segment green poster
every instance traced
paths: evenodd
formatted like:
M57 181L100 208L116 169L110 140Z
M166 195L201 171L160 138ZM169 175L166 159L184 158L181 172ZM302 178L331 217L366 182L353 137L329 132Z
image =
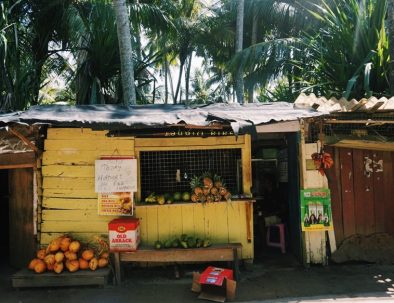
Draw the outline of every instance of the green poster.
M328 189L306 189L301 191L301 219L302 231L320 231L333 230L330 190Z

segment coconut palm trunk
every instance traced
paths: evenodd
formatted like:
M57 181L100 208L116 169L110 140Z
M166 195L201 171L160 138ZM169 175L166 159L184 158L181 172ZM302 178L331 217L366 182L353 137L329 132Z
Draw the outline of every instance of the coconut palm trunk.
M242 51L243 47L243 36L244 14L244 0L238 0L237 10L236 29L236 45L235 52L238 53ZM238 67L235 77L235 89L238 103L242 104L243 102L243 91L244 87L243 78L243 72L242 61Z
M113 4L116 17L117 31L119 46L121 66L121 73L123 92L123 104L127 106L129 103L133 105L136 104L136 96L134 78L134 70L132 54L131 36L129 18L126 4L125 0L113 0Z
M253 45L257 43L257 27L258 17L255 9L253 12L252 35L251 38L251 44ZM254 101L254 90L255 84L253 80L252 79L250 85L249 83L248 92L248 98L247 102L249 103L253 103Z
M394 0L388 0L388 10L387 15L388 27L390 56L390 62L389 69L390 67L389 80L389 85L391 96L394 96Z

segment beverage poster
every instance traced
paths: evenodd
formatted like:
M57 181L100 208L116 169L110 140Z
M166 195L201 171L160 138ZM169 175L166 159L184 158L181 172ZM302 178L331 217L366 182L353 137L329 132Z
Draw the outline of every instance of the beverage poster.
M329 189L306 189L301 191L301 221L302 231L324 231L333 230L332 214L331 207L331 200L330 193Z
M133 193L127 192L115 192L113 193L98 193L98 215L124 216L133 216Z

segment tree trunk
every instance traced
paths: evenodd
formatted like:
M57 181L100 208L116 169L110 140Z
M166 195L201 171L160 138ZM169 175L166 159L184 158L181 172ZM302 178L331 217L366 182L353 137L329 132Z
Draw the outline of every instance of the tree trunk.
M255 45L257 41L257 22L258 22L256 10L253 10L253 19L252 28L251 45ZM248 92L248 103L253 103L254 101L254 90L255 84L253 80L252 79L250 85L249 83Z
M243 47L243 34L244 12L244 0L238 0L237 10L236 29L236 47L235 52L238 53L242 51ZM237 70L235 77L235 87L237 98L238 103L243 104L243 90L244 86L243 79L243 67L241 62Z
M164 100L165 104L168 104L168 63L166 59L165 60L165 67L164 65L165 71L165 98Z
M186 92L185 99L185 103L187 104L189 100L189 83L190 79L191 67L193 53L191 53L189 57L187 68L187 70L185 74L185 94Z
M166 63L167 65L168 74L169 78L171 93L172 98L173 102L174 105L176 103L175 100L174 88L173 84L173 80L171 70L169 66L168 60Z
M180 61L179 73L178 77L178 81L175 93L174 102L175 105L177 102L178 95L180 90L182 75L183 70L185 62L185 59L184 59Z
M127 106L130 102L132 105L136 104L136 95L134 79L134 70L132 54L131 36L130 29L129 18L126 4L125 0L113 0L113 4L116 17L117 31L119 46L121 66L121 73L123 92L123 104Z
M394 0L388 0L388 10L387 14L388 28L388 34L390 54L389 77L389 85L391 96L394 96Z

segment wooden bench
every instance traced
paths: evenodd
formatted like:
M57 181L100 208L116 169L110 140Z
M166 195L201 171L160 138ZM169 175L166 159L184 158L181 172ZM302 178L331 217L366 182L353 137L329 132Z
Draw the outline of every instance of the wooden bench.
M23 269L12 275L12 285L14 288L37 287L52 287L75 286L81 286L94 285L103 287L108 284L111 273L110 268L106 267L106 268L97 269L96 271L86 270L80 270L72 273L65 271L60 274L52 272L46 272L39 274L37 274L27 269Z
M163 263L170 262L174 263L183 262L203 262L226 261L230 261L233 263L233 267L235 280L238 280L239 274L238 249L242 249L242 244L238 243L230 243L228 244L217 244L204 248L187 248L189 249L177 248L162 249L158 250L141 246L136 252L114 252L115 277L118 284L120 284L122 280L121 273L121 262L142 262Z

